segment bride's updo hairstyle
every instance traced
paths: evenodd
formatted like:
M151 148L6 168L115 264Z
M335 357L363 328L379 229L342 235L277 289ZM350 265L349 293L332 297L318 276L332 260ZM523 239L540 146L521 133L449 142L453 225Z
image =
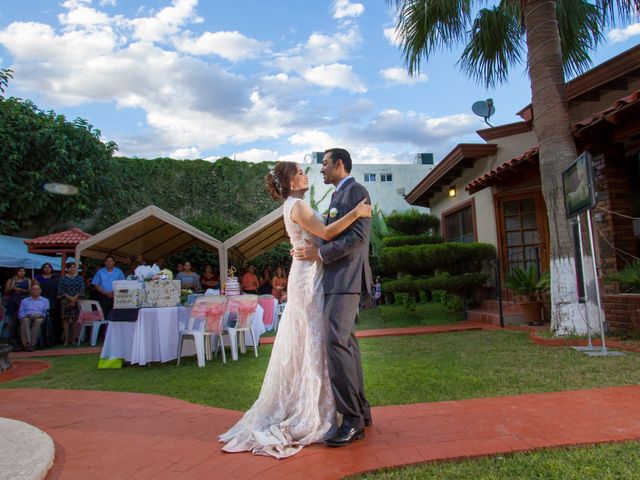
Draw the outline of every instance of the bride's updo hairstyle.
M291 190L291 180L297 173L297 165L295 162L285 161L281 161L276 163L274 167L269 171L265 177L265 184L267 192L269 193L274 200L284 200L289 197Z

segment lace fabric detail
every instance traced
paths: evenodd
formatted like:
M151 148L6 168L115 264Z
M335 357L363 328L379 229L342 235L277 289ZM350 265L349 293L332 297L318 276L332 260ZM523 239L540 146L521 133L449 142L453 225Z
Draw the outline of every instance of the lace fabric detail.
M238 423L227 432L220 436L220 441L225 442L224 451L230 452L251 451L256 454L284 458L296 454L306 445L320 441L335 427L335 404L328 375L323 307L322 266L320 262L301 261L293 259L288 284L288 301L282 316L269 363L258 399ZM292 245L297 246L313 240L313 236L291 220L291 210L296 201L302 200L289 197L284 204L284 223Z

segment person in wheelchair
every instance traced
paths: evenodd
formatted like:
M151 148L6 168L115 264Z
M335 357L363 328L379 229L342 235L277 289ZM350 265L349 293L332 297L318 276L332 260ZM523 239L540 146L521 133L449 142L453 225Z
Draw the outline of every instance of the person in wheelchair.
M50 307L49 300L41 296L41 289L40 285L34 282L29 289L30 296L25 298L21 301L18 313L18 318L20 325L20 336L23 348L27 351L32 351L37 344L42 324L47 316Z

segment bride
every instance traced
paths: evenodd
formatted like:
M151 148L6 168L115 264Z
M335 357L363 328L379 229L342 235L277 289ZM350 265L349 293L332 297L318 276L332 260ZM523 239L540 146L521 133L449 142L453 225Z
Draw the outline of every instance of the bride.
M256 454L284 458L294 455L306 445L320 441L336 427L336 410L327 370L325 327L323 323L323 305L324 297L322 283L323 268L321 262L294 259L290 270L288 286L288 299L280 324L259 397L238 423L218 438L226 444L222 449L228 452L251 451ZM293 247L320 239L331 240L359 218L371 216L371 206L362 201L353 210L328 226L302 198L309 187L308 179L299 165L293 162L278 162L265 178L267 190L275 200L284 200L283 214L286 229Z

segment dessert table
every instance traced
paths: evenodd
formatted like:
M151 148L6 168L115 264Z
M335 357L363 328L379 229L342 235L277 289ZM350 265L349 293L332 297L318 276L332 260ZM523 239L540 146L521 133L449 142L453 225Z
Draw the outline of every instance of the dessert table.
M191 307L183 306L176 307L140 308L137 312L137 318L133 321L110 321L101 354L101 358L121 358L132 364L144 365L156 361L165 362L177 359L177 354L179 331L187 328ZM263 310L259 305L252 319L253 329L257 339L266 331L263 321ZM195 355L195 347L193 340L187 339L183 347L182 356ZM253 345L249 335L246 339L246 345ZM225 346L229 347L229 339L225 336ZM133 312L127 312L130 316Z

